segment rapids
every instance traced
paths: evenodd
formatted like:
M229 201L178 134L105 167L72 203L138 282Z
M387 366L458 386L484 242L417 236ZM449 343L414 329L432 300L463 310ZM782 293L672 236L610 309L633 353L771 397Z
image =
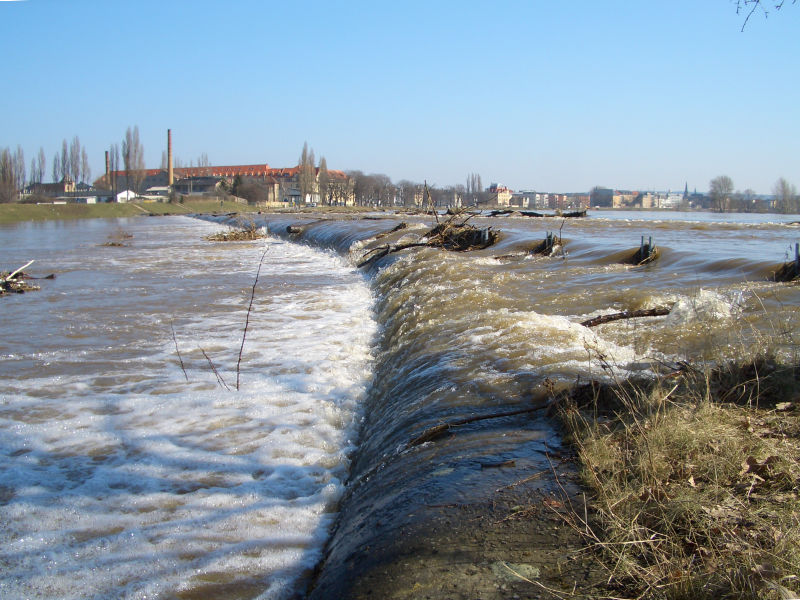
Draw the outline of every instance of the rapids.
M458 254L425 247L388 255L367 267L375 297L375 318L379 326L372 383L367 390L360 435L341 512L311 593L312 597L412 597L421 590L454 598L498 594L490 560L476 565L475 532L454 510L475 510L475 524L504 502L508 509L534 495L546 496L562 485L550 475L518 487L532 473L571 471L568 465L553 466L553 456L563 455L556 429L545 411L472 423L451 429L445 437L420 445L410 444L417 436L443 423L546 405L548 392L582 381L644 375L682 360L716 361L733 358L752 345L768 345L789 359L796 352L800 287L768 281L770 274L788 258L800 231L793 217L685 214L681 215L609 213L583 219L475 218L473 223L498 229L501 241L486 250ZM357 264L368 248L412 239L432 226L431 218L375 214L366 219L293 215L267 216L258 221L275 234L313 246L334 249ZM673 308L667 317L621 321L587 330L579 322L604 313L663 306ZM655 242L663 253L657 262L638 267L621 264L639 247L642 238ZM560 233L566 245L563 257L541 257L529 252L550 232ZM537 541L543 551L528 566L540 570L564 539ZM507 548L509 555L523 553L534 537ZM409 227L388 235L404 219Z

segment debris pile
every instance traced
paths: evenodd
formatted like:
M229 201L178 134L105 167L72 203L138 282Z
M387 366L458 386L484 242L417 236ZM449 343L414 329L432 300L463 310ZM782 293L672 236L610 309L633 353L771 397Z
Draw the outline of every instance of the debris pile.
M126 232L122 230L118 230L112 234L109 234L108 239L102 246L113 247L126 247L130 245L129 240L133 238L133 234Z
M484 228L479 228L467 223L474 214L469 214L463 220L460 213L454 213L447 220L440 223L423 235L418 241L393 245L388 244L370 249L361 258L358 264L359 268L366 266L391 253L414 247L430 247L439 248L451 251L462 252L483 249L492 245L498 240L498 233L490 227ZM399 226L394 231L404 228Z
M33 260L12 272L0 272L0 296L10 293L23 293L29 291L35 291L40 289L39 287L28 283L27 280L34 278L25 273L24 269L30 266L34 262ZM52 274L40 279L54 279L55 275Z
M254 221L239 222L236 228L230 228L229 230L220 232L207 236L205 240L219 242L242 241L252 241L266 237L266 229L263 227L257 227Z

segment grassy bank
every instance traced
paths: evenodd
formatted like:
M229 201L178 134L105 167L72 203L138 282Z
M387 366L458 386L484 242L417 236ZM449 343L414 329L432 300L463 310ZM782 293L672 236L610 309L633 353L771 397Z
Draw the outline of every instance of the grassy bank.
M73 204L0 204L0 223L13 223L27 221L59 220L93 218L110 218L199 213L228 212L255 212L259 208L228 201L221 202L217 200L209 200L186 201L182 203L137 202L133 203Z
M560 413L580 458L583 479L592 496L593 514L565 514L565 518L585 536L587 544L606 568L611 596L628 598L683 599L739 598L786 599L800 596L800 368L762 358L706 373L689 368L665 374L654 382L582 387L561 400Z

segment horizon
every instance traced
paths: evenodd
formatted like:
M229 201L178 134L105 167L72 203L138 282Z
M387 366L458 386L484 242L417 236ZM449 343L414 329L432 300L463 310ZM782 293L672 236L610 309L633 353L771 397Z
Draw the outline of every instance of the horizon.
M798 71L800 7L789 3L781 11L755 12L742 32L745 17L732 1L630 5L619 0L599 5L583 0L565 7L509 2L491 7L477 2L407 3L400 7L353 2L333 6L319 1L296 6L244 1L225 6L211 2L140 2L129 6L91 0L0 2L0 37L5 53L2 146L25 151L26 168L41 146L47 159L45 178L49 182L53 155L76 135L89 155L93 180L104 172L104 151L122 140L127 127L139 126L147 169L159 167L168 129L172 130L175 157L187 165L205 154L213 165L266 163L273 167L294 167L305 143L334 170L387 174L395 184L403 179L444 187L463 184L470 173L513 189L581 193L596 186L646 191L707 190L711 178L730 175L736 188L769 195L779 177L797 184L800 129L794 110L800 99L800 85L791 75Z

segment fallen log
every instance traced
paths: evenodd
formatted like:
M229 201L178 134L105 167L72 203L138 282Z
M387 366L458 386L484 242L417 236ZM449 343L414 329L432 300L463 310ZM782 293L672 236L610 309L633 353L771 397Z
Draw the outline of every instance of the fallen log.
M512 216L522 216L535 218L539 218L549 216L558 216L556 215L547 215L539 213L532 211L521 211L510 209L499 209L491 211L488 215L489 217Z
M614 313L603 315L581 322L580 324L586 327L594 327L602 324L619 320L644 317L664 316L669 314L670 309L666 308L655 308L653 309L644 309Z

